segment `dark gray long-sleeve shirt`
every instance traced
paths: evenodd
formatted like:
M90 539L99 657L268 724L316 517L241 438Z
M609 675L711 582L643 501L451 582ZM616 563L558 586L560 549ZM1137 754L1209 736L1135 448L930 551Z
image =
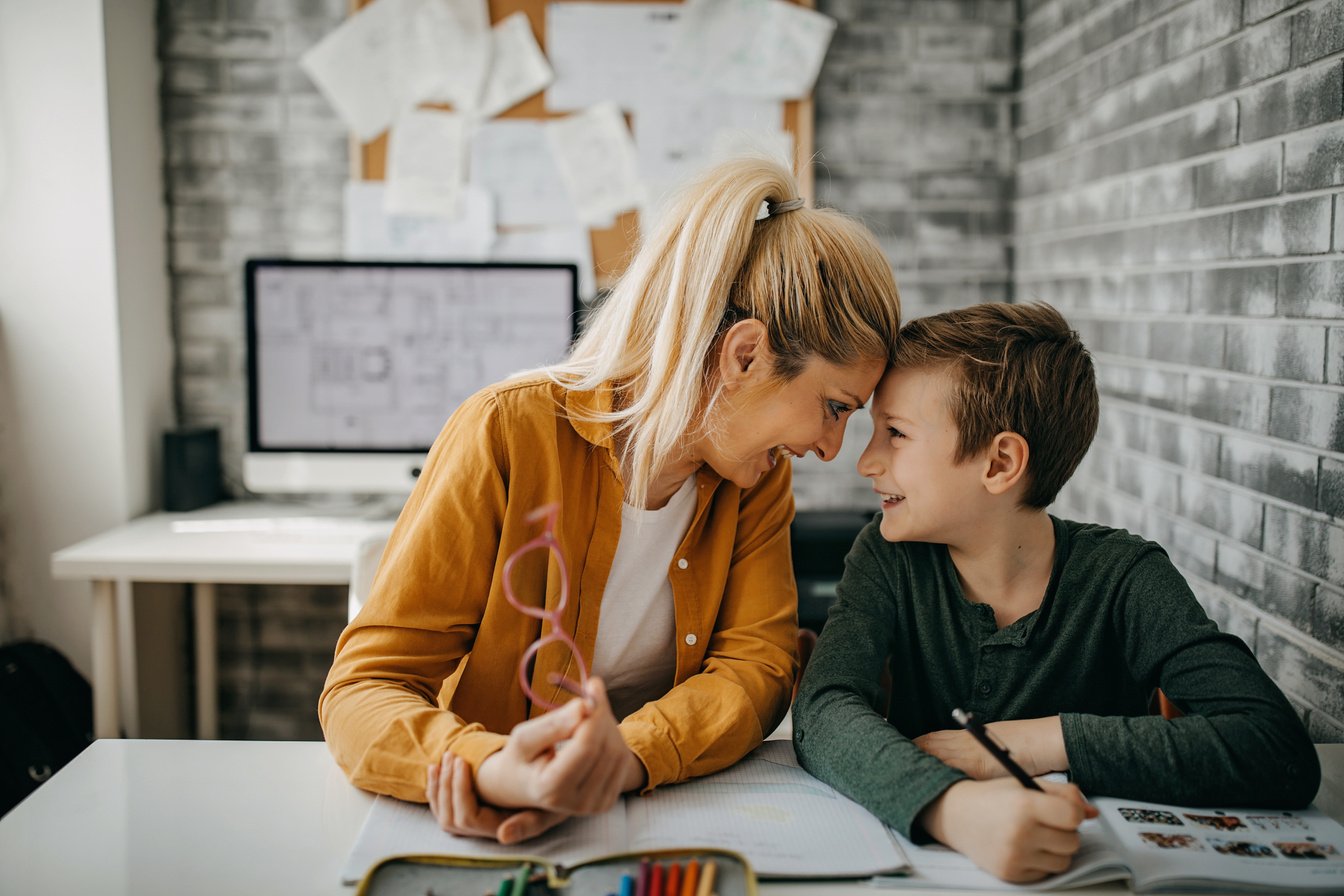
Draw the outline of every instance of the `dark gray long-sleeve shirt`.
M960 706L986 722L1060 715L1072 779L1085 793L1194 806L1302 807L1312 800L1320 783L1319 759L1300 719L1242 641L1217 630L1161 547L1121 530L1052 519L1057 544L1052 576L1040 608L1001 630L990 606L966 600L946 545L885 542L875 521L863 530L849 554L835 604L806 670L793 711L795 749L803 766L909 837L920 812L964 774L920 750L911 739L931 731L956 727L950 712ZM1171 720L1147 713L1153 690L1159 687L1186 716ZM889 657L892 683L888 717L878 712L880 676Z

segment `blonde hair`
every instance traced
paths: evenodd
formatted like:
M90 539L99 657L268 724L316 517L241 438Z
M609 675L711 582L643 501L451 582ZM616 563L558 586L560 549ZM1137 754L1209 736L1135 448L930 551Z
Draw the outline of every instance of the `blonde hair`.
M756 220L764 203L786 202L798 196L796 180L784 166L765 158L745 158L717 164L689 183L666 205L660 221L606 300L590 316L567 361L546 369L553 380L571 390L591 390L610 383L620 393L620 404L592 419L612 423L621 445L619 457L629 503L642 506L662 460L675 455L687 433L703 425L713 397L718 340L735 321L755 318L765 325L774 362L773 379L781 385L798 376L813 356L841 366L865 360L887 360L899 328L899 297L889 263L871 233L860 223L834 210L799 208Z

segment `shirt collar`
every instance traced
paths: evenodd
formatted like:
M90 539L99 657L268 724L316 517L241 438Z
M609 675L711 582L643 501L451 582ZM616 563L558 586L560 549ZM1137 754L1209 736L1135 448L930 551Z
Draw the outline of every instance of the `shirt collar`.
M595 389L589 390L565 389L565 408L570 424L579 435L591 444L607 451L612 467L619 473L619 463L616 457L613 434L613 426L610 422L590 419L595 414L604 414L612 411L614 391L610 383L605 383ZM707 464L702 464L695 475L700 482L708 486L718 485L722 478Z

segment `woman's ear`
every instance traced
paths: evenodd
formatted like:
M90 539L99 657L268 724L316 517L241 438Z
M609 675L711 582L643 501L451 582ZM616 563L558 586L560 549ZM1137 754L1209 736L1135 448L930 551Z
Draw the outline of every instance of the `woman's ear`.
M1006 492L1025 480L1029 458L1029 446L1024 437L1017 433L1009 431L999 433L992 438L986 453L986 465L982 480L985 487L991 494L998 495Z
M719 359L719 374L724 387L729 390L764 382L769 373L768 335L765 325L757 319L746 319L733 324L720 342Z

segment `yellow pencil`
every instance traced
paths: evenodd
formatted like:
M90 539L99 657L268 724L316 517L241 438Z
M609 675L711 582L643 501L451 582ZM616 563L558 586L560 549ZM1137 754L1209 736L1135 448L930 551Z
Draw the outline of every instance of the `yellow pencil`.
M700 872L699 883L697 892L697 896L711 896L714 892L714 886L716 874L716 863L712 860L707 860L703 865Z

